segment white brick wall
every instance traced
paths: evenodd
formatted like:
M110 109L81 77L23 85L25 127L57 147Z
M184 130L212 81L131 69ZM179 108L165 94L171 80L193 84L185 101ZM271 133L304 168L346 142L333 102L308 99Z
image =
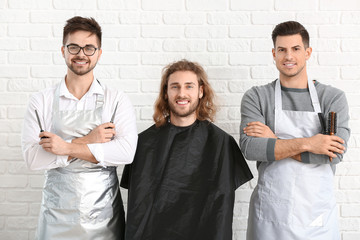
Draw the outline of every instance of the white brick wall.
M0 240L33 240L40 204L43 172L29 172L21 156L20 137L23 116L30 94L53 84L63 77L66 69L60 50L62 39L62 28L66 20L75 15L96 17L103 29L103 56L96 70L97 76L107 84L127 92L135 107L139 132L151 125L152 105L157 95L162 67L170 61L186 58L199 62L206 68L211 82L218 96L220 107L216 123L238 139L240 116L240 100L245 91L254 85L267 83L277 77L277 72L272 62L271 55L272 42L270 36L274 25L282 21L297 20L304 24L310 32L313 54L308 72L320 81L345 90L349 102L352 132L348 151L343 162L338 166L334 186L339 207L339 218L342 240L356 240L360 239L360 128L360 0L251 0L120 0L103 1L99 0L0 0ZM256 178L237 191L234 215L234 240L245 239L249 199L256 182ZM256 177L257 173L255 164L249 164Z

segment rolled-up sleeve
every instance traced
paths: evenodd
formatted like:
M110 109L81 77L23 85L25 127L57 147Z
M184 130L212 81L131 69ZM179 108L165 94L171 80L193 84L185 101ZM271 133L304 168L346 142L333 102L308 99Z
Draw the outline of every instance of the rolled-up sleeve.
M104 166L116 166L122 164L128 164L132 162L136 150L137 142L138 134L137 136L136 119L135 112L133 107L129 99L126 95L122 93L118 93L118 96L111 102L114 107L118 101L119 102L114 121L116 132L115 138L111 141L106 143L101 143L87 144L89 149L99 163L97 164Z
M61 156L50 153L45 151L39 143L40 139L39 137L40 129L38 122L36 117L35 110L37 110L42 126L45 130L49 131L49 126L51 126L51 117L49 117L49 112L47 106L43 104L48 101L47 94L43 92L39 92L31 96L24 118L21 140L23 157L29 169L34 170L42 170L51 169L68 165L68 161L67 163L68 156Z

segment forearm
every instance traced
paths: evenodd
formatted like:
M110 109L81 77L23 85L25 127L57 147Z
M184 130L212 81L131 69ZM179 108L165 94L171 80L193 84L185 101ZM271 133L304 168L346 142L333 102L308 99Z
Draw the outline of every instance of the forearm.
M73 143L69 143L68 154L66 155L69 155L69 159L74 158L76 158L94 163L99 163L89 149L87 145L88 144L80 143L74 143L74 141L71 142Z
M247 134L241 134L240 143L240 147L242 152L247 160L264 161L266 162L271 161L275 161L274 155L274 151L275 143L276 139L270 138L264 138L250 137L245 135Z
M307 139L305 138L297 138L293 139L277 139L275 144L274 155L275 160L281 160L287 158L292 158L298 161L301 161L301 156L300 154L306 151L307 151Z
M276 141L275 148L274 152L276 160L279 160L291 157L297 160L303 160L302 158L304 157L306 152L308 152L319 156L324 155L324 156L319 158L327 159L325 157L338 158L338 154L343 154L345 149L344 144L344 140L339 137L334 135L333 136L318 134L311 137L305 138L286 139L286 140L279 139ZM301 154L301 158L299 158L298 154ZM304 162L310 162L305 160Z
M89 135L79 138L73 139L71 143L74 144L83 145L87 146L86 150L89 150L88 154L82 156L87 158L83 160L99 163L104 166L116 166L122 164L127 164L132 162L136 149L137 141L137 137L136 128L127 128L133 130L125 135L120 135L121 133L119 131L119 135L115 135L114 139L110 140L107 142L97 142L92 139ZM91 156L87 155L91 152ZM81 153L84 153L85 148Z
M309 152L304 152L302 153L301 154L301 160L303 163L318 164L337 164L342 161L342 155L344 154L335 154L339 157L333 158L332 159L331 163L327 155L320 154L316 154Z

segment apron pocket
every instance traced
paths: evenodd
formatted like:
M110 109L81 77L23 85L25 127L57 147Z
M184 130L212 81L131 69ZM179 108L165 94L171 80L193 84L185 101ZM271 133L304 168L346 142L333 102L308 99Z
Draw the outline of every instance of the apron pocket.
M288 178L286 181L273 179L265 180L263 184L259 184L260 206L260 219L277 223L289 224L292 219L293 201L293 197L294 179Z
M334 206L335 206L332 192L333 182L332 180L326 177L319 175L302 174L297 176L295 186L295 191L296 195L295 199L296 211L294 211L294 224L305 227L322 227L326 224L329 214Z

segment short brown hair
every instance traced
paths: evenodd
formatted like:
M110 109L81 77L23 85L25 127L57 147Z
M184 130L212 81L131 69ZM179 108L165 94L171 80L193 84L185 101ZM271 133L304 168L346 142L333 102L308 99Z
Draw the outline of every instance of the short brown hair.
M78 16L75 16L74 18L68 19L66 25L64 26L63 33L63 44L64 46L66 42L69 34L73 33L77 31L86 31L96 35L98 40L98 47L101 48L102 33L100 25L97 22L94 18L86 18Z
M214 102L215 95L213 90L209 84L207 75L205 71L200 64L183 59L183 60L178 61L170 64L163 69L162 77L161 81L160 92L155 104L155 112L153 116L154 121L157 127L163 126L166 122L170 114L170 110L167 98L166 97L168 82L170 75L178 71L190 71L196 74L198 79L199 86L203 86L203 97L199 100L199 104L196 111L196 115L198 120L203 120L214 121L216 110Z
M309 33L308 32L303 25L302 26L299 22L293 21L288 21L279 24L275 27L272 33L272 38L274 46L275 47L276 40L277 36L286 36L300 34L305 48L308 48L310 43Z

